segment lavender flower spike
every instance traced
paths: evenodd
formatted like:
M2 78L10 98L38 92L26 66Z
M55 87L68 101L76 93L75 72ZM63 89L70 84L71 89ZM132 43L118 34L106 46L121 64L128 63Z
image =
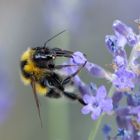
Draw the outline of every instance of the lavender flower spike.
M87 95L87 94L83 96L83 98L84 102L88 105L86 105L82 108L81 112L86 115L87 113L88 115L91 111L91 118L94 120L98 119L100 115L104 112L108 113L109 112L113 109L112 99L111 98L107 98L106 88L103 86L101 86L97 89L96 96Z
M137 42L137 40L138 40L136 35L131 28L126 25L122 22L118 20L116 20L115 22L114 20L113 27L114 30L116 35L120 34L121 35L122 35L126 38L127 42L130 46L134 46Z

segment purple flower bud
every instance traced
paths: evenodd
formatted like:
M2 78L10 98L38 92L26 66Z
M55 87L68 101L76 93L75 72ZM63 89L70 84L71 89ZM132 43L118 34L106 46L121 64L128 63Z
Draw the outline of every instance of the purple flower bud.
M118 49L117 43L117 39L116 36L112 35L107 35L105 38L105 40L106 46L110 53L112 54L116 53L116 52Z
M123 58L125 62L126 64L127 62L127 58L126 51L124 49L125 43L126 45L126 40L123 36L122 38L122 35L116 36L118 37L111 35L107 35L105 39L106 44L107 48L116 60L116 56L119 56Z
M140 97L139 93L135 93L134 95L132 94L133 95L129 94L127 96L127 104L130 106L139 106L140 104Z
M95 76L99 78L107 78L108 73L101 67L97 65L90 62L87 62L85 66L85 67L89 73L93 75L94 76Z
M126 59L118 55L114 58L114 62L118 69L119 68L127 66L126 65L126 61L128 60L124 60Z
M120 100L122 99L123 95L123 93L121 92L116 92L118 91L114 92L112 99L113 100L113 104L114 108L117 108Z
M128 63L127 56L126 52L124 48L120 48L116 53L114 56L113 60L117 67L119 67L126 66Z
M130 46L134 46L137 42L137 40L138 40L136 35L131 28L126 25L122 22L118 20L116 20L115 22L114 20L113 27L113 28L116 34L118 34L119 32L119 34L124 36L127 40L127 41Z
M79 52L75 52L73 55L73 59L72 59L74 64L80 64L80 65L85 63L86 60L87 62L87 60L84 55L83 53Z
M115 31L116 32L120 33L120 34L125 36L127 33L128 35L128 33L130 29L129 27L122 22L118 20L115 20L113 24L113 27Z

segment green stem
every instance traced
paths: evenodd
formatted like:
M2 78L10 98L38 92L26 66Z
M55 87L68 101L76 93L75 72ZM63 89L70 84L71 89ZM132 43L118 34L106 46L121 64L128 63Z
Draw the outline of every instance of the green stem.
M95 127L93 128L93 132L92 130L89 136L89 139L87 140L95 140L97 132L98 132L99 128L103 118L103 114L98 120Z
M88 140L95 140L97 135L97 133L100 127L100 125L104 116L103 114L102 117L101 115L96 124L96 126L95 124L91 132L90 133ZM113 85L110 89L108 96L111 97L115 89Z

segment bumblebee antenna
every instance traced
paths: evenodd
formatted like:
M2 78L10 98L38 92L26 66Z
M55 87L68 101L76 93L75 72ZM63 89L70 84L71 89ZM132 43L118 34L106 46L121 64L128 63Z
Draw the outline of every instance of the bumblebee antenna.
M46 47L47 43L49 42L58 36L66 31L67 30L64 30L62 31L57 34L53 36L44 43L44 47Z

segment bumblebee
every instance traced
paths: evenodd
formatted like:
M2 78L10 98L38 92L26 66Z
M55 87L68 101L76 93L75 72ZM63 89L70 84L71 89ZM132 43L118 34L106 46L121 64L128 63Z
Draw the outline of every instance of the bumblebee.
M59 57L63 57L72 58L72 56L73 52L67 50L63 50L59 48L50 48L46 46L46 45L49 40L42 46L33 48L29 48L22 54L20 62L21 72L21 78L24 84L27 85L31 85L31 86L33 90L34 96L36 103L40 119L41 121L40 112L40 107L38 98L37 94L52 98L58 98L62 96L63 95L73 100L78 100L81 104L85 105L84 101L83 100L79 95L65 91L65 87L72 82L72 78L79 73L81 69L85 66L86 62L83 65L79 66L78 70L72 74L67 76L63 76L56 72L56 70L60 70L65 67L70 67L74 65L56 65L55 62L56 58Z

